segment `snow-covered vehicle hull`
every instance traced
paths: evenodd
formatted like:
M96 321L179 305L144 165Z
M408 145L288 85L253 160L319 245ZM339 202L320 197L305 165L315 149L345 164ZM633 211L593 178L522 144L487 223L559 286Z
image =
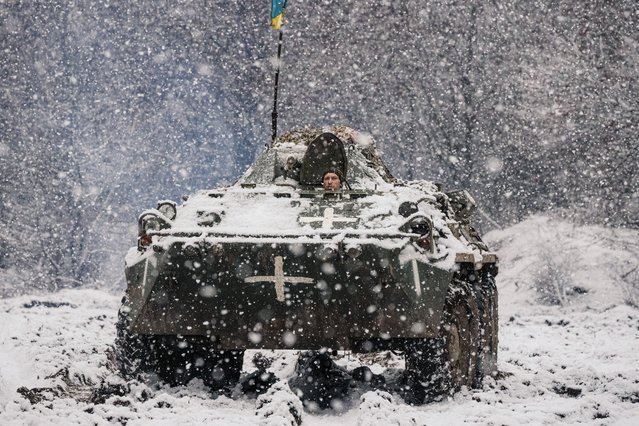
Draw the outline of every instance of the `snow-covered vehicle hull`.
M486 248L467 221L474 201L463 191L446 195L429 182L399 182L389 174L370 141L349 128L334 128L330 134L312 130L285 135L257 160L251 169L234 186L196 193L180 207L167 208L165 203L140 215L140 242L126 257L127 294L121 310L118 339L122 365L129 368L134 365L157 372L168 381L180 383L196 375L226 377L208 382L217 387L237 381L244 349L330 349L363 352L391 349L405 352L415 383L430 382L441 391L476 384L481 377L496 370L497 332L496 256ZM349 188L329 193L318 186L322 169L338 167Z

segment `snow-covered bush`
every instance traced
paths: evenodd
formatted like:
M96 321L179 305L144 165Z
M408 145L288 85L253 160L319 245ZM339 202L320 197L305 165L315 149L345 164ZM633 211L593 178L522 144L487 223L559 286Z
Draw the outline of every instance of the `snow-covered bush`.
M302 422L303 405L299 398L292 392L287 383L283 382L277 382L264 394L259 396L256 403L256 415L260 418L259 424L263 426L299 426Z

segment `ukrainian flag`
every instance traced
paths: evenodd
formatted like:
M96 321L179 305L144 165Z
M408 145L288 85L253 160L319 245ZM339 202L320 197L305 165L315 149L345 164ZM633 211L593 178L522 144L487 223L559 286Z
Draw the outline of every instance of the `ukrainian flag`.
M271 17L271 24L273 28L279 30L281 27L283 20L283 13L287 3L287 0L272 0Z

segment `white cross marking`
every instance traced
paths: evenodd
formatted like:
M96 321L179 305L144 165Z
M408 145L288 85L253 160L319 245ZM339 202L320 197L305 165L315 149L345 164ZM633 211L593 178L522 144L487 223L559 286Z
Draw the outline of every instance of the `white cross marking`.
M413 277L414 281L415 289L417 296L421 296L422 293L421 288L421 282L419 274L418 265L416 259L414 259L411 261L413 272Z
M334 222L341 222L346 223L351 222L355 222L358 220L355 218L343 218L334 216L334 210L331 206L324 209L323 218L315 217L300 217L300 221L309 223L314 222L322 222L322 229L331 229Z
M275 270L273 276L258 276L248 277L243 280L248 283L267 282L273 282L275 286L277 300L283 302L285 301L284 288L284 283L293 283L314 284L314 278L302 277L293 277L284 275L283 266L283 256L276 256L274 259Z

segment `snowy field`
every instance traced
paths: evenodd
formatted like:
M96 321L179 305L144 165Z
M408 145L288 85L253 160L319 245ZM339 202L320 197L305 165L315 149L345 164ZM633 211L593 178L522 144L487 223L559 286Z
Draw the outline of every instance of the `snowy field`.
M52 294L36 294L0 300L0 425L45 424L176 424L239 425L252 424L285 425L295 424L286 402L300 410L302 425L491 425L539 425L562 424L599 425L639 425L639 232L582 226L535 216L514 227L489 234L486 239L500 255L501 267L498 284L500 290L499 377L486 379L482 389L464 390L448 400L415 407L405 404L399 396L354 387L343 407L317 412L304 411L285 383L295 367L296 353L285 351L263 351L274 360L271 370L284 381L261 398L213 396L196 380L185 387L168 387L155 383L126 383L114 372L111 351L120 296L97 290L67 290ZM396 374L404 361L388 353L366 358L344 353L339 356L338 363L351 369L365 363L376 373ZM244 370L251 371L251 353L246 353Z

